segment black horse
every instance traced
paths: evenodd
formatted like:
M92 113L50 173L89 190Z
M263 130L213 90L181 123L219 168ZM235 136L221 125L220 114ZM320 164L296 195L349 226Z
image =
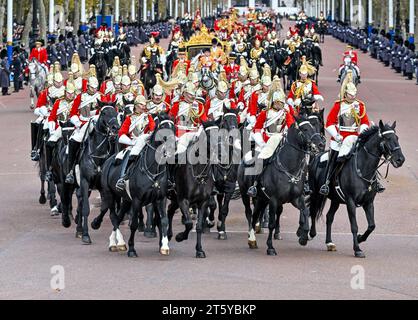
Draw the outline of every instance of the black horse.
M290 63L286 66L285 66L284 87L288 90L292 89L291 88L292 83L296 81L298 76L298 70L300 69L302 52L301 54L301 52L297 47L291 56L291 60Z
M96 68L97 78L100 84L106 79L107 74L109 66L105 56L104 52L100 51L96 52L90 60L89 63L95 65Z
M226 241L227 237L225 224L226 218L229 212L229 204L236 188L237 174L239 164L235 160L241 155L241 149L237 149L234 147L238 144L241 148L240 136L240 132L238 129L238 115L239 109L224 109L224 114L220 121L220 129L218 154L219 162L213 165L213 175L217 194L216 196L219 207L219 211L217 228L218 232L218 239ZM207 220L207 226L210 227L214 225L214 212L216 209L216 205L210 204L210 214Z
M389 162L396 168L401 167L405 160L395 130L396 122L391 126L380 121L378 126L373 126L362 133L353 149L349 158L342 166L337 167L336 176L330 184L330 192L328 197L331 201L331 205L326 217L326 243L328 251L336 251L336 247L331 238L331 229L335 214L341 204L346 204L353 237L353 248L355 256L362 258L366 256L359 247L359 243L364 242L375 228L374 213L374 200L376 195L379 164L383 157L384 163ZM313 191L310 202L310 213L312 220L312 226L310 232L311 238L316 235L315 219L319 219L324 208L327 198L319 194L320 187L326 179L326 162L321 162L321 156L317 156L310 166L311 187ZM356 218L356 206L364 209L368 223L368 228L363 235L359 234Z
M318 45L317 47L315 44L312 40L308 39L304 44L302 49L304 54L306 58L316 70L314 75L313 76L313 81L314 79L318 85L319 82L319 69L322 62L322 60L321 62L322 56L321 50Z
M195 207L197 208L198 215L196 227L197 236L196 251L196 258L205 258L206 255L202 248L201 239L203 231L205 215L206 215L214 185L212 170L212 162L217 160L212 156L217 153L211 151L211 145L209 136L212 129L218 130L217 124L213 121L209 121L203 124L205 132L200 135L198 141L190 145L185 153L178 155L179 159L184 156L188 159L179 160L179 164L174 165L173 171L173 175L175 182L175 194L171 196L172 201L168 208L169 226L168 236L170 240L173 234L172 222L175 211L179 208L181 209L183 222L186 230L176 235L176 241L181 242L188 239L189 234L193 226L189 209ZM196 162L196 153L199 158Z
M277 255L276 251L273 246L272 241L273 232L278 222L283 209L283 204L288 203L292 203L300 212L298 236L300 245L306 245L308 240L309 224L309 210L306 206L303 192L307 168L306 155L323 147L323 141L318 129L311 124L307 117L303 116L295 116L295 122L288 130L287 134L282 140L280 144L271 158L267 160L261 173L257 178L258 184L258 191L256 199L254 211L251 217L246 216L250 225L248 245L252 248L257 248L257 244L255 234L255 228L261 214L269 204L269 234L267 242L268 247L267 252L268 255ZM247 180L245 176L246 169L244 164L241 164L238 173L238 180L241 186ZM246 215L252 210L247 207L249 200L246 204Z
M131 235L128 243L129 245L128 257L138 257L134 248L134 237L139 224L139 218L143 218L142 213L142 207L152 204L155 215L154 219L160 231L160 253L167 256L169 252L167 234L168 221L165 208L167 191L167 163L160 163L158 160L160 149L164 149L166 154L165 157L170 157L170 148L163 148L163 143L172 137L174 141L175 128L172 119L165 113L159 113L157 121L157 127L151 136L149 141L135 161L132 165L129 176L129 182L126 188L127 191L121 192L116 188L116 184L121 175L122 163L115 162L115 157L113 156L107 160L103 166L103 173L101 179L102 188L101 192L102 202L100 215L93 220L91 228L96 229L100 228L103 219L108 210L110 210L110 217L113 227L109 248L110 251L126 251L126 246L119 228L120 224L127 212L131 211ZM120 211L117 214L117 204L121 202Z
M79 168L79 178L77 178L79 186L79 205L78 214L76 219L77 227L77 231L76 236L81 237L83 244L91 244L91 239L88 233L88 218L90 211L89 197L91 190L101 190L101 181L102 167L106 160L115 152L115 148L117 133L119 129L119 125L117 119L118 114L115 108L115 104L106 104L99 101L100 115L93 129L81 146L79 160L79 165L75 166ZM90 122L84 125L91 125Z

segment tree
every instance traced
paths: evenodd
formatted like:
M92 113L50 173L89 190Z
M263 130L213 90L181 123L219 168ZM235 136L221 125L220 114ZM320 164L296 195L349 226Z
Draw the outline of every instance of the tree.
M74 21L73 23L74 27L74 31L77 32L79 28L80 24L80 5L79 0L74 0Z
M26 44L28 47L29 43L29 35L31 28L32 21L33 15L33 10L32 1L30 1L28 14L27 14L26 18L25 25L22 36L22 42Z
M38 0L37 2L39 5L38 11L39 13L39 22L40 38L43 39L47 44L47 31L46 14L46 10L44 0Z
M6 13L6 10L5 5L7 0L0 0L0 32L1 36L0 43L3 42L3 38L2 34L3 34L4 21Z

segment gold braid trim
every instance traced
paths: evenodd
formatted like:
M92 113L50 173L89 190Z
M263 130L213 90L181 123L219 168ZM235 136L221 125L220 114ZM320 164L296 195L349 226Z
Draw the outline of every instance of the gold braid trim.
M196 125L199 123L198 119L203 115L205 111L203 107L201 111L202 112L196 111L192 106L189 111L189 115L188 115L191 120L195 126Z

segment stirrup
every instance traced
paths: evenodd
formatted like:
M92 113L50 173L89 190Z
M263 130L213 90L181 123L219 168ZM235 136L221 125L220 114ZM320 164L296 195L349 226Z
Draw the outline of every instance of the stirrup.
M322 185L319 191L320 194L323 195L327 196L328 195L330 190L328 184L329 183L324 183L326 184Z
M125 191L126 186L126 182L125 182L124 178L120 178L117 182L116 184L116 188L117 190L123 192L121 191Z
M65 181L66 184L73 184L75 183L74 178L73 171L71 171L71 172L67 174Z
M248 189L247 194L248 196L252 197L256 197L257 195L257 188L254 186L252 186Z

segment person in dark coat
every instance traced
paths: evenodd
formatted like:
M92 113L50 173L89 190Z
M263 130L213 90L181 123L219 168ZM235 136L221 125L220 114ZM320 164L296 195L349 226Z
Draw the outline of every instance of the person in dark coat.
M21 62L19 57L18 52L14 51L13 56L13 58L10 71L13 72L14 86L14 92L18 92L23 86L22 87L23 77L23 71Z
M84 34L80 31L79 30L78 42L79 40L78 47L78 52L82 63L86 62L88 58L88 54L87 41Z
M61 70L63 70L63 71L67 69L68 59L65 44L64 42L65 40L63 35L60 35L59 38L59 42L57 46L58 56L59 60L61 64Z
M8 93L8 89L10 85L10 71L7 64L7 58L3 58L5 59L1 59L0 66L0 86L2 89L2 94L3 96L10 95L10 93Z

